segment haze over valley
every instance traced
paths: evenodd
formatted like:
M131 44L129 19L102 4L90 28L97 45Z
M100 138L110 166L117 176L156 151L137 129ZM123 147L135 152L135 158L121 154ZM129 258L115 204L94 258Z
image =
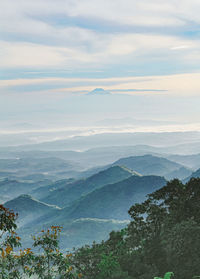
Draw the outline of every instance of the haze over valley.
M189 279L200 277L200 111L200 19L200 1L116 0L8 0L0 2L0 278L30 278L111 279Z
M83 136L34 144L2 146L0 150L0 187L1 193L0 202L19 213L18 223L18 230L23 236L24 241L23 245L30 245L33 226L35 232L52 224L62 225L64 229L61 237L62 249L70 249L85 244L91 244L94 240L99 241L107 238L111 230L120 230L130 222L128 211L132 204L144 201L147 195L165 185L167 181L176 178L186 182L192 177L199 177L200 162L199 143L200 134L196 132L186 132L154 133L105 133L97 135ZM93 148L87 149L90 145Z

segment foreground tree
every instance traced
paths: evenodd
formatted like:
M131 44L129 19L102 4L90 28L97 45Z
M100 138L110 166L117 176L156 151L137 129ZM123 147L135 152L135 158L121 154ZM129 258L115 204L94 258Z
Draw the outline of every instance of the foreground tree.
M18 253L13 250L20 246L20 239L15 232L17 215L0 205L0 279L6 279L23 278L23 275L29 276L34 275L42 279L62 279L66 278L71 279L82 277L86 279L141 279L162 278L164 273L166 278L171 278L173 274L168 271L174 271L174 279L186 279L199 278L200 272L200 179L192 179L184 185L178 180L169 181L166 186L148 196L146 201L140 204L135 204L130 208L129 213L132 219L129 225L124 229L118 232L111 232L109 239L99 244L95 243L91 246L81 247L72 254L65 255L59 250L58 239L61 227L53 226L49 229L41 231L38 236L34 238L33 247L39 249L35 255L30 248L22 250Z
M16 222L17 216L14 212L7 209L2 205L0 205L0 268L1 272L0 274L0 278L5 279L20 278L20 268L19 263L16 257L14 256L13 255L13 251L15 247L17 247L21 246L20 239L17 235L15 231L16 227L17 229Z
M80 266L84 275L84 278L93 279L95 274L101 276L100 278L117 278L114 270L108 275L101 273L100 266L109 266L110 256L111 255L120 268L120 272L126 274L124 278L140 279L161 278L164 273L168 277L172 275L168 272L173 270L175 279L191 279L200 274L200 179L192 179L184 185L179 180L175 180L168 182L166 186L155 192L149 195L146 201L140 204L136 204L131 207L129 211L132 220L126 229L120 232L112 232L108 240L99 244L94 244L90 247L83 247L77 250L74 256L73 260L76 266ZM101 255L105 255L103 263Z
M38 253L33 253L32 248L16 251L13 249L21 246L20 239L15 232L17 215L0 204L0 275L0 279L12 279L30 277L35 274L36 278L45 279L71 279L80 278L82 275L75 270L70 261L71 254L64 255L59 249L59 244L58 240L61 227L57 226L53 226L49 229L40 231L42 232L37 237L33 237L34 240L33 247L39 249Z

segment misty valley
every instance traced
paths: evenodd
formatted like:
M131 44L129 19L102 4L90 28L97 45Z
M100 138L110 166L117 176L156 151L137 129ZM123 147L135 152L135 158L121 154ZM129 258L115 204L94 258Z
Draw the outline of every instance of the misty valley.
M0 279L191 279L200 278L200 88L200 1L194 0L150 0L6 0L0 2Z
M136 241L139 236L135 235L135 239L131 240L133 236L130 231L135 227L140 214L141 222L148 223L151 218L153 202L151 196L156 200L155 206L161 209L166 202L167 208L171 206L169 199L170 193L176 195L176 186L179 195L180 187L193 187L195 178L198 186L195 190L197 194L193 197L197 219L191 229L199 224L199 202L195 206L195 199L199 200L200 178L200 159L199 146L196 141L177 145L125 145L101 146L90 149L84 150L84 146L79 146L83 151L69 150L69 144L65 149L62 141L62 151L59 141L46 144L32 146L14 146L0 150L0 204L18 214L16 221L17 227L16 231L21 237L22 248L31 247L33 242L33 236L42 231L47 230L52 226L63 228L60 234L60 248L63 253L73 252L75 248L74 264L82 266L84 261L91 265L81 271L85 278L95 279L93 272L99 272L94 260L88 258L89 254L93 255L100 264L104 255L106 261L117 262L116 270L118 270L116 277L108 277L104 274L101 278L148 278L138 276L132 271L123 266L122 255L118 255L116 248L112 247L111 242L125 245L121 252L126 259L128 251L126 245L131 246L129 241ZM155 266L150 268L152 276L156 276L156 267L161 266L159 272L166 273L170 269L163 268L163 264L154 262ZM190 208L190 218L186 216L183 223L179 222L181 227L187 224L185 222L194 222L195 218ZM155 139L159 142L162 134L154 134ZM158 260L154 252L148 251L154 258L153 262ZM148 261L144 258L145 266L149 270ZM164 194L165 188L170 191ZM137 207L143 204L144 209ZM173 133L168 136L173 138ZM148 136L144 134L140 138ZM160 199L165 201L158 203ZM88 141L92 140L88 136ZM175 238L179 236L175 234Z

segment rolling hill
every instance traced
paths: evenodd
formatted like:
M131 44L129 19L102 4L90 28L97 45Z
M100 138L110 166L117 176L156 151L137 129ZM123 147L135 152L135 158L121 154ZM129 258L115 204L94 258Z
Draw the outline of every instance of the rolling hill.
M168 159L183 165L188 167L189 168L197 169L200 168L200 154L193 154L189 155L170 155L169 154Z
M126 167L134 170L142 174L143 175L155 175L164 176L168 179L168 174L174 171L176 171L183 167L183 166L177 163L171 161L165 158L155 156L151 155L145 155L143 156L133 156L125 158L122 158L113 163L113 165L117 165L126 166Z
M23 175L23 176L28 175L35 173L44 173L49 172L54 173L57 171L64 171L70 175L74 172L79 171L82 169L78 163L73 162L54 157L40 158L25 157L25 158L4 159L0 159L0 170L3 171L10 172L14 172L14 174Z
M166 178L170 180L176 178L180 179L181 180L191 175L192 174L192 170L188 168L182 167L178 169L173 171L172 172L167 174L166 177Z
M64 187L66 188L66 185L73 183L76 180L72 179L62 179L64 180L59 180L49 184L50 185L43 186L33 190L30 194L35 198L38 199L43 199L48 196L54 191Z
M163 146L165 147L161 149L166 153L181 154L197 153L199 149L200 143L199 144L200 136L200 132L165 132L161 133L143 132L137 132L135 133L107 133L85 136L74 136L74 137L62 140L57 140L34 144L29 144L17 146L3 146L0 151L20 151L41 150L45 151L72 150L81 150L83 151L91 148L95 148L109 146L119 146L142 145ZM104 96L107 98L108 96Z
M66 218L74 219L85 218L97 218L116 219L123 220L129 218L128 213L129 207L135 203L140 202L144 200L146 195L152 192L165 185L166 181L163 177L155 176L132 176L124 180L113 184L109 184L94 191L83 197L78 201L77 201L70 207L64 208L61 212L61 218L66 215Z
M27 194L34 190L35 189L45 185L49 183L49 181L43 181L35 183L24 182L16 180L10 179L5 179L1 181L0 182L0 190L1 196L7 197L5 198L7 199L3 201L5 202L10 199L12 199L22 194Z
M107 184L114 183L121 180L125 179L133 175L140 175L126 168L118 166L113 166L109 168L91 176L89 178L76 181L73 183L69 184L63 183L63 187L61 187L58 189L53 191L46 197L41 200L47 203L58 205L58 206L63 207L68 206L78 199L83 195L85 195L94 190Z
M20 226L26 223L33 222L33 220L38 218L48 213L50 214L56 211L60 211L60 208L55 206L49 205L39 201L33 198L29 195L21 195L16 198L9 201L4 204L5 207L10 209L19 214L19 217L17 221Z

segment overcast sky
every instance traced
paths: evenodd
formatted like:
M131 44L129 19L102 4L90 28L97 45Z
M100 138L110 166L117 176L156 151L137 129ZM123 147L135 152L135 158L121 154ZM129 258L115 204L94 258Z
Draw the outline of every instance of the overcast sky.
M74 94L86 92L100 86L114 94L122 93L127 94L143 94L148 90L148 94L163 94L171 96L198 98L200 94L200 0L195 0L94 0L0 0L0 107L6 119L6 112L20 102L22 111L26 102L31 100L32 104L48 99L51 103L70 93Z

